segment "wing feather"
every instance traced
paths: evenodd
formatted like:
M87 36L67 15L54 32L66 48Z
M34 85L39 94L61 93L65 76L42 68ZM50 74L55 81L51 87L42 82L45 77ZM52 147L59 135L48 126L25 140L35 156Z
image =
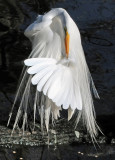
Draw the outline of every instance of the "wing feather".
M36 64L29 68L27 71L29 74L35 74L39 72L41 70L46 68L50 65L56 64L54 63L56 63L55 59L54 61L50 60L46 60L44 61L42 60L40 61ZM53 67L54 66L52 66L52 67Z
M74 67L69 67L62 63L57 63L57 61L51 58L31 58L33 59L29 59L25 60L25 64L28 66L33 66L28 69L28 73L31 74L35 74L31 80L33 85L37 85L37 89L40 93L42 90L45 96L46 94L50 100L51 99L56 105L56 106L60 106L62 105L64 109L68 109L70 106L74 111L77 107L78 111L82 109L82 100L80 92L80 89L77 83L77 75L74 75Z
M48 94L49 98L53 100L53 97L56 96L57 98L57 95L61 94L60 91L62 91L62 79L61 81L62 77L62 73L63 75L62 69L59 69L59 70L55 76L54 76L52 80L52 84L49 88L48 90ZM56 78L54 77L57 76Z
M52 70L48 72L47 73L44 77L42 77L37 86L37 89L40 93L41 92L43 87L48 80L51 76L57 67L55 65L53 69L52 67Z
M79 87L78 88L77 84L74 84L73 89L74 89L73 92L73 97L71 103L71 107L73 110L77 108L78 110L82 110L82 100Z
M56 63L56 60L51 58L50 59L48 58L43 59L45 58L32 58L30 59L26 59L24 62L26 66L31 66L35 65L39 63L46 62L44 61L49 62Z
M70 100L69 98L71 86L72 81L71 76L71 74L69 72L69 68L68 67L64 67L62 71L63 71L62 76L63 74L62 81L62 86L64 87L62 87L60 92L59 92L57 96L56 95L54 99L53 99L56 104L60 106L61 105L63 104L63 108L66 109L70 106L68 105L70 104L66 103L69 99Z
M52 71L52 67L54 66L50 65L48 66L46 68L46 65L44 69L43 67L37 74L33 76L32 80L32 84L35 85L37 85L40 80L48 73L51 71Z
M43 88L43 92L46 96L47 95L49 94L47 93L49 88L50 88L51 85L54 79L57 78L57 75L59 71L59 70L58 66L55 71L54 71L52 75L47 82Z

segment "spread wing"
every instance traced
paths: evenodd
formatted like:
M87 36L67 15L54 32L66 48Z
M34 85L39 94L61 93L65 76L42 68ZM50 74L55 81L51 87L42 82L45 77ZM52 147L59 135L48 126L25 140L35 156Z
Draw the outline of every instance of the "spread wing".
M82 108L82 98L81 98L79 86L77 84L77 74L75 77L74 72L74 66L69 65L69 66L59 63L54 59L50 58L33 58L25 60L25 65L31 67L26 71L30 74L34 75L31 80L31 81L33 85L37 85L37 89L39 92L43 91L44 95L48 96L48 98L52 100L58 107L62 106L64 109L68 109L70 106L72 110L75 110L76 108L79 110L83 109Z

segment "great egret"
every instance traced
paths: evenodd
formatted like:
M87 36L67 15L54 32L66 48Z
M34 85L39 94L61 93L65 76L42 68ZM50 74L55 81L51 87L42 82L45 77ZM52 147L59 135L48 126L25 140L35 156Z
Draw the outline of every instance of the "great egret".
M9 118L8 125L12 115L12 111L17 100L20 95L22 96L15 122L13 128L13 132L18 123L19 119L23 116L23 122L22 127L24 132L25 125L27 124L28 114L28 108L34 109L34 123L35 125L36 112L37 108L39 110L39 114L41 118L41 129L43 129L44 122L48 132L49 126L49 120L51 114L52 120L57 119L60 115L60 109L68 109L68 119L69 121L74 113L76 117L75 124L76 122L76 127L80 119L81 119L92 139L96 139L95 138L97 134L98 126L95 119L95 112L93 104L92 95L92 91L97 99L99 97L95 87L91 76L88 68L86 62L83 51L81 42L80 33L77 26L70 16L67 11L61 8L56 8L43 15L39 15L34 23L29 26L25 31L25 35L29 38L32 44L32 51L28 59L24 61L25 65L29 66L29 70L27 67L23 75L23 77L18 90L16 96ZM37 87L33 86L37 84ZM36 88L36 91L33 90Z

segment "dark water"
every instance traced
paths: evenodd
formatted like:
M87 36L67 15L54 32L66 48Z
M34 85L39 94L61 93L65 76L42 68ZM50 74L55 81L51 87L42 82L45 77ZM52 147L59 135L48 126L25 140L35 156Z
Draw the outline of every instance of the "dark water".
M49 148L46 146L42 146L38 148L39 147L29 147L23 146L23 148L17 146L14 148L10 149L4 148L6 149L1 148L0 153L0 160L12 160L10 159L19 160L56 160L114 160L115 158L115 154L114 156L115 150L115 146L111 146L105 145L107 146L102 146L102 148L101 149L96 151L91 145L80 145L78 144L77 146L65 145L56 147L52 146L49 147Z
M115 135L115 37L115 0L86 0L88 1L80 0L27 0L0 0L0 125L5 126L7 121L9 112L12 104L23 64L23 60L28 56L31 50L31 45L28 39L24 36L23 32L28 25L33 22L38 14L42 14L48 11L52 8L60 7L65 8L77 24L81 32L82 40L87 62L96 86L100 96L102 100L95 100L95 107L97 115L97 120L103 131L107 139L106 143L111 143L111 141L114 141ZM24 147L13 148L17 150L16 154L12 154L12 149L0 149L0 159L19 159L20 156L27 156L23 159L37 159L47 159L43 157L45 157L48 153L49 159L68 159L94 159L98 159L95 155L93 156L88 156L89 153L85 154L85 156L77 153L82 147L82 152L86 152L88 147L86 145L76 146L71 146L59 146L55 151L51 148L49 152L47 152L47 147L32 148ZM114 152L108 152L103 151L101 155L101 160L105 160L108 158L109 160L114 159ZM94 147L90 146L89 152L93 152L92 151ZM105 146L114 150L112 146ZM56 153L60 155L56 157Z

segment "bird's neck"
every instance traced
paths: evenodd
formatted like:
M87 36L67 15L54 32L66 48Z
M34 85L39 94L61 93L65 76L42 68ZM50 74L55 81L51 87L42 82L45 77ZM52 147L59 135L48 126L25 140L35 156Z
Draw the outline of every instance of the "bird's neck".
M61 19L63 25L68 27L69 28L68 26L69 22L69 14L66 12L67 11L61 8L56 8L54 9L53 9L43 16L42 20L45 21L49 20L50 19L51 20L57 16Z

